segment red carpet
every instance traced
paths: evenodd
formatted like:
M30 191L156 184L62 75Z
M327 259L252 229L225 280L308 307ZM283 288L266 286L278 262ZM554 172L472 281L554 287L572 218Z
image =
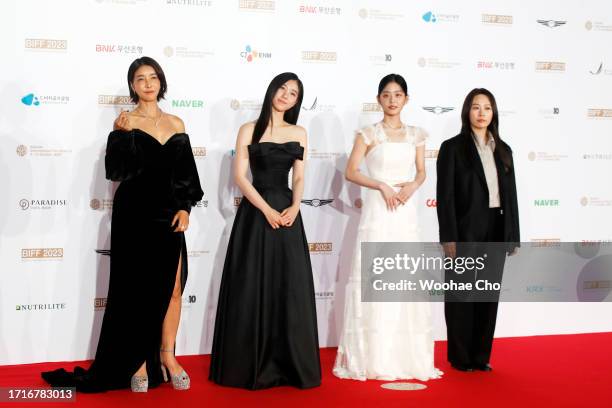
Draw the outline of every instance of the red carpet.
M131 407L141 406L178 408L191 407L211 407L256 406L292 408L305 407L315 408L332 407L488 407L595 407L612 406L610 391L612 383L612 353L608 348L612 343L612 333L504 338L495 340L492 363L495 371L488 373L481 372L465 373L452 370L445 360L446 342L436 342L436 365L445 372L442 379L426 382L427 389L419 391L397 391L382 389L380 381L361 382L336 379L331 373L336 350L331 348L321 350L323 385L315 389L302 390L286 387L254 392L217 386L207 381L209 356L178 357L192 379L192 390L182 392L174 391L170 385L164 385L145 394L133 394L129 390L109 392L101 394L78 394L76 403L0 404L27 407L34 406ZM0 367L0 387L19 386L44 387L39 372L60 367L71 367L77 363L43 363L26 365Z

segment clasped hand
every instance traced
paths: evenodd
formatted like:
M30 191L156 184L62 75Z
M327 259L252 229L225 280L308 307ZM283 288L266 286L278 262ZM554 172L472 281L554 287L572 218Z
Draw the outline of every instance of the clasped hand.
M395 184L394 187L400 187L400 190L396 192L392 187L385 183L381 184L380 190L382 194L386 204L388 211L394 211L398 206L403 205L407 202L414 193L417 190L418 186L416 182L412 181L413 182L407 182Z
M266 219L270 225L273 229L277 229L281 227L290 227L292 226L299 211L299 207L293 205L280 212L276 211L275 209L271 208L264 212Z

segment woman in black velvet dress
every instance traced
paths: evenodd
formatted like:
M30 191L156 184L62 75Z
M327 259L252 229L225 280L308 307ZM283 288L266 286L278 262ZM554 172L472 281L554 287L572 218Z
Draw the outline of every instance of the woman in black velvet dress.
M238 133L234 163L235 180L244 195L236 215L228 246L218 301L209 378L218 384L254 390L283 385L307 388L320 385L321 377L313 279L308 246L299 210L304 186L304 162L307 142L305 129L296 125L303 94L302 83L294 73L283 73L274 78L268 87L258 122L244 124ZM292 169L292 192L288 186L289 169ZM253 178L252 183L246 178L249 164Z
M143 57L134 61L127 72L131 97L137 105L131 113L123 112L115 123L115 129L108 137L106 153L106 176L109 180L121 182L114 196L111 231L111 260L108 296L95 360L88 370L77 367L73 373L63 369L43 373L42 377L53 386L71 386L82 392L94 392L131 387L133 391L144 392L149 387L154 387L169 376L175 389L189 389L189 378L174 357L174 347L180 314L181 296L187 277L187 256L184 233L188 226L190 209L203 195L189 139L180 118L162 112L157 103L166 91L166 81L161 67L151 58Z

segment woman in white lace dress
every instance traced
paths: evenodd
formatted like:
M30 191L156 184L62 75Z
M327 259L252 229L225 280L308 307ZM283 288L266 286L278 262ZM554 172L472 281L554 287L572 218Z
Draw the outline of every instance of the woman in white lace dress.
M346 170L346 179L366 188L352 268L346 288L344 323L333 371L336 377L359 380L374 379L383 380L416 379L423 381L440 377L442 372L434 367L434 349L430 305L426 302L361 302L361 242L418 242L420 238L416 205L413 196L425 179L424 151L427 134L423 129L401 123L400 113L408 100L406 81L398 74L389 74L380 81L377 99L384 112L383 120L358 131ZM359 167L364 158L368 169L368 176L359 172Z

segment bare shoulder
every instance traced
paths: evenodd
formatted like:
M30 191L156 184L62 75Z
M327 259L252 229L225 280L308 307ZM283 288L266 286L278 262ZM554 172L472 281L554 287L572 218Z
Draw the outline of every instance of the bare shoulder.
M184 132L185 130L185 126L183 120L179 117L175 115L169 114L167 114L169 120L172 125L177 132Z
M295 137L303 146L307 141L307 132L305 128L299 125L291 125L291 131L292 137Z
M249 121L251 122L247 122L240 126L239 133L251 133L251 135L255 127L255 122L253 121Z
M252 137L254 130L255 126L255 122L247 122L242 125L239 129L237 139L237 143L240 145L247 145L251 143Z

